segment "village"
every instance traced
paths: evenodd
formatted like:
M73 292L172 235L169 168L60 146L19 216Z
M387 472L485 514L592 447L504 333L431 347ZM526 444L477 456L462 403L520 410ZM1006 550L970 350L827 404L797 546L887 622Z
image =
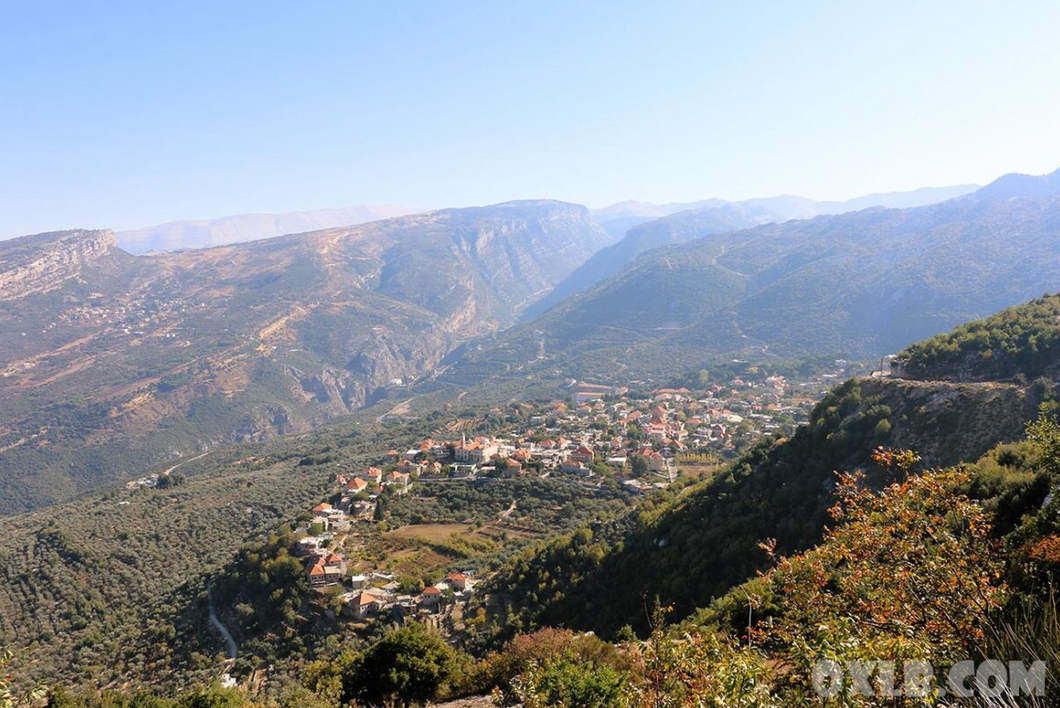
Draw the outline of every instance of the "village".
M412 615L428 622L465 607L486 580L478 569L453 565L419 578L400 577L381 566L347 557L340 549L354 547L359 531L382 523L385 507L404 495L432 495L432 486L456 483L503 484L505 480L532 478L540 480L561 479L581 485L588 492L605 485L618 485L630 499L669 487L680 476L712 469L764 435L784 434L806 417L820 389L829 387L847 363L836 362L837 371L792 385L779 374L746 381L739 377L692 392L689 388L658 388L646 393L633 393L627 388L568 381L569 398L545 403L515 403L509 409L493 408L483 418L495 432L442 439L425 438L405 450L392 450L370 467L335 474L333 496L311 509L311 518L297 530L299 555L304 557L307 583L341 602L342 613L364 623L379 618L400 623ZM516 498L502 517L512 514L519 502Z

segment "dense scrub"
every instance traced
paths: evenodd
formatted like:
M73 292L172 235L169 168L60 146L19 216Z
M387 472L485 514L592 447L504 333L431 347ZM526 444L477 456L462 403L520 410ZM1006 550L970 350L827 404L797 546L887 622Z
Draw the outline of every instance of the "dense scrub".
M981 320L977 320L909 347L898 356L905 375L920 379L941 379L967 381L1007 380L1019 377L1026 380L1056 373L1060 356L1060 295L1047 295Z

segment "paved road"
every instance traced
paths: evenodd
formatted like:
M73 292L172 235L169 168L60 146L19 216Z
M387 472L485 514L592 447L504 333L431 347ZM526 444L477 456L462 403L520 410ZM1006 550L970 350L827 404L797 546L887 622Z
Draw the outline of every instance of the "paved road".
M230 659L236 659L238 651L238 645L229 631L218 618L212 600L212 580L207 583L209 607L209 620L218 630L222 635L226 643L227 651L227 657Z

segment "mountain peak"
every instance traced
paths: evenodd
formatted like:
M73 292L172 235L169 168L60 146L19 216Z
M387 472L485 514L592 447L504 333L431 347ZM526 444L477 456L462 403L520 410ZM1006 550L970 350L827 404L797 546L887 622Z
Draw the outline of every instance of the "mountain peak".
M1060 169L1044 175L1031 175L1016 173L1010 173L1002 176L993 182L975 192L976 196L983 197L1005 199L1017 197L1038 197L1049 196L1060 193Z

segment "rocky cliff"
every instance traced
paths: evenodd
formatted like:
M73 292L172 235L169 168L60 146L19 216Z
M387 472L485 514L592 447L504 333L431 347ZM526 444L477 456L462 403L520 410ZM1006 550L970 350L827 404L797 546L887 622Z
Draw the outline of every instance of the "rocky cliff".
M69 280L78 278L86 268L117 252L118 248L113 232L106 230L91 231L76 230L50 233L0 242L0 301L21 299L32 294L48 292L61 287Z

